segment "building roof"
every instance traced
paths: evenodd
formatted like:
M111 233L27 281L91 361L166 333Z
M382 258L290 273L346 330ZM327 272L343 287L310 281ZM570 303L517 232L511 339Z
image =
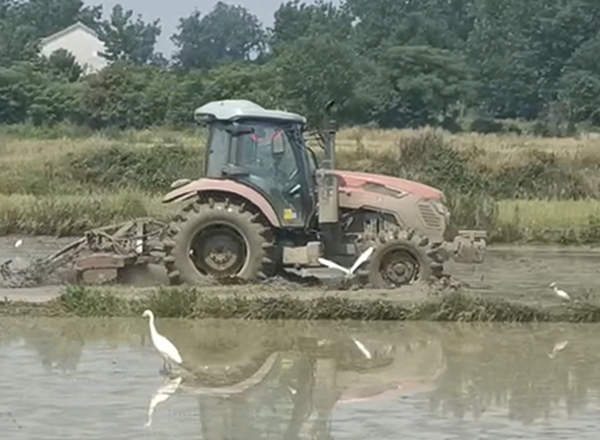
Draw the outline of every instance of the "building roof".
M90 34L96 38L98 38L98 34L93 30L81 22L77 22L72 25L66 28L40 40L40 44L45 45L52 41L53 41L63 36L68 34L77 29L80 29Z
M219 101L212 101L196 109L195 114L196 119L207 117L224 121L234 121L240 119L265 119L280 120L306 124L306 118L297 114L283 111L266 109L255 103L247 100L223 100Z

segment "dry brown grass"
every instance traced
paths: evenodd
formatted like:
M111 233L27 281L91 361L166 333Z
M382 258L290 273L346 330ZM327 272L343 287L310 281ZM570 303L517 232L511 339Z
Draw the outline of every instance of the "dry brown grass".
M74 138L64 137L56 139L25 139L12 135L0 134L0 194L60 192L72 192L72 188L65 188L64 182L69 187L69 176L65 174L64 164L68 162L71 158L116 147L122 150L133 150L153 147L158 145L167 146L203 147L205 142L204 133L176 132L163 129L136 130L120 132L110 136L99 134L88 137ZM43 187L52 186L48 192Z
M13 234L49 235L66 236L79 235L90 229L142 217L165 218L170 214L173 207L168 205L163 205L159 197L137 191L124 191L117 194L98 194L87 196L72 195L44 196L21 195L17 194L9 195L0 195L0 235Z
M131 148L138 148L151 147L157 145L177 145L193 147L202 146L206 140L202 133L176 132L162 129L149 129L136 131L125 131L113 136L99 134L84 138L71 138L65 137L58 139L25 139L8 135L0 136L0 164L12 167L17 167L32 162L54 162L62 159L70 154L79 153L87 151L105 149L117 146Z
M160 128L155 129L123 131L110 136L98 134L85 138L64 138L48 140L38 139L25 139L0 133L0 173L25 167L39 167L39 163L49 164L56 163L69 155L91 150L100 150L116 146L130 148L143 148L158 145L178 145L192 147L201 147L205 141L204 132L178 132ZM531 136L506 134L500 135L481 135L472 133L452 134L445 132L444 136L459 150L479 150L482 154L474 158L477 163L499 169L520 164L531 159L532 154L538 152L556 155L558 160L572 163L575 165L600 164L600 135L592 133L577 137L565 138L543 138ZM422 130L385 130L357 127L340 130L337 137L337 145L340 151L358 149L377 150L394 148L404 138L421 135Z
M30 233L78 233L83 229L139 216L164 216L173 208L162 206L159 202L160 194L149 194L137 189L119 188L117 193L99 189L93 184L76 183L69 176L69 167L63 166L72 158L85 153L117 147L121 150L134 150L158 146L182 146L202 149L205 139L205 132L176 132L163 129L148 130L98 134L86 137L66 137L51 139L33 139L0 132L0 234L9 232ZM527 136L505 135L443 134L459 150L477 150L479 154L472 154L472 166L492 172L530 162L539 152L554 154L558 161L565 161L586 179L594 187L600 186L600 178L593 167L583 169L584 165L600 164L600 136L592 134L576 138L539 138ZM590 218L600 219L600 202L595 200L571 201L506 200L499 203L499 225L511 225L517 228L576 228L589 226ZM369 151L395 148L404 139L422 135L423 130L380 130L361 128L342 129L338 134L338 148L342 151L361 149Z
M484 166L493 170L500 170L507 167L520 165L531 160L532 155L539 153L554 154L558 160L576 165L600 164L600 135L593 133L571 138L544 138L531 136L508 134L496 135L498 134L483 135L474 133L452 134L445 132L444 136L460 151L477 150L482 154L474 156L474 164ZM388 130L370 129L357 127L341 130L337 136L339 150L360 149L373 150L394 148L403 138L418 136L421 130Z

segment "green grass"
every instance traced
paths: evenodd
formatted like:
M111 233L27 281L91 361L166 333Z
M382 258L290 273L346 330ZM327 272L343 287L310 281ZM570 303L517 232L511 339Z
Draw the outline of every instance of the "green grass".
M160 195L128 190L113 194L39 196L27 195L0 195L0 235L18 234L72 236L81 234L89 229L141 217L153 217L163 221L176 211L176 206L162 204ZM498 218L495 228L501 230L509 228L522 231L529 231L530 236L546 231L575 231L581 234L596 226L596 221L600 222L600 200L558 201L528 200L505 200L498 202Z
M498 202L499 210L499 222L502 224L514 224L521 228L551 228L555 229L566 228L579 228L587 226L590 218L596 218L600 219L600 200L587 199L589 200L556 200L552 201L540 200L504 200Z
M600 241L600 201L588 199L589 200L561 200L557 201L531 200L505 200L498 202L498 220L492 235L495 241L502 242L521 241L526 242L574 244L590 244Z
M178 209L178 205L165 205L161 203L161 196L134 190L127 190L113 194L37 196L29 195L0 195L0 235L17 234L65 236L82 235L86 230L141 217L151 217L161 220L167 220ZM490 227L492 242L513 242L513 241L574 244L595 242L600 236L600 201L594 200L567 201L511 200L498 201L498 218Z
M110 317L139 317L144 309L151 309L159 317L206 318L273 320L285 319L308 320L412 321L473 322L562 322L583 323L600 322L600 306L591 302L577 302L559 307L536 307L500 299L492 299L458 292L445 294L438 298L408 303L383 300L355 300L347 296L329 295L305 298L284 293L272 296L235 294L229 295L211 295L198 288L157 288L146 294L122 296L107 289L70 286L63 291L60 297L45 304L25 307L22 303L0 302L0 315L13 316L26 314L43 315L45 309L50 316Z

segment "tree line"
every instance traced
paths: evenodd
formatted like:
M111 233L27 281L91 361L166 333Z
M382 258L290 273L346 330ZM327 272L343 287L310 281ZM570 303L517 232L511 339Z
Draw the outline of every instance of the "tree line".
M82 0L0 0L0 124L28 123L40 125L67 121L92 127L144 127L160 124L178 126L192 123L193 109L209 100L231 98L252 100L264 106L282 108L304 114L312 121L318 121L324 104L333 98L338 104L336 117L343 125L368 124L384 128L432 125L459 131L459 122L470 119L476 131L503 131L514 126L501 121L516 120L534 121L540 133L559 134L580 125L600 126L600 2L593 0L344 0L337 6L324 0L309 4L296 0L286 1L275 11L273 25L266 29L254 14L243 7L219 2L208 12L195 11L180 19L174 36L175 53L169 59L154 49L162 30L160 21L146 22L139 16L117 4L105 17L101 6L85 6ZM95 31L107 46L104 55L112 64L98 74L84 75L72 55L61 50L46 58L39 55L39 40L80 20Z

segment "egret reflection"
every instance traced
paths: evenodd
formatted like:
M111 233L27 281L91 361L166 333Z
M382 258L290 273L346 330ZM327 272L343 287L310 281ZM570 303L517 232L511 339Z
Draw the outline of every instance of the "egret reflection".
M167 379L162 386L157 389L155 393L152 397L149 404L147 414L147 421L144 427L150 427L152 424L152 417L155 409L157 405L166 401L176 392L180 385L182 381L182 377L177 377L173 379Z
M393 364L393 350L388 343L364 342L357 337L342 334L332 338L308 337L301 335L296 339L290 338L287 345L263 354L257 353L209 365L200 364L189 369L195 373L185 376L178 386L178 398L192 397L196 400L199 408L202 439L248 439L271 438L294 439L331 439L331 416L333 409L356 380L352 373L360 375L369 370L381 369ZM384 387L370 394L378 395L386 391ZM154 398L158 401L169 397L158 397L158 391ZM363 401L370 399L364 396Z

